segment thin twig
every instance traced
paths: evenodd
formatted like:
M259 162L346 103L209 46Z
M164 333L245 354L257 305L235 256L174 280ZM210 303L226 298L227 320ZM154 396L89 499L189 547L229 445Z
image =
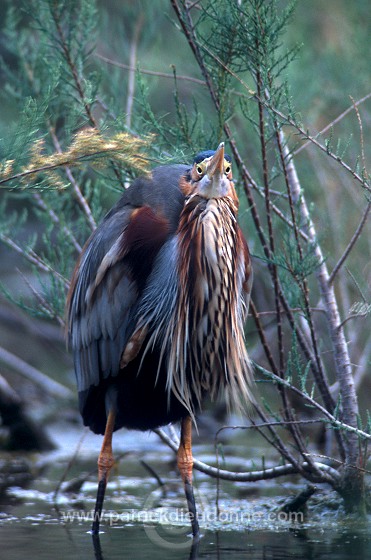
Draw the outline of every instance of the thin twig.
M88 224L93 232L96 228L96 223L91 211L90 207L73 175L71 170L67 165L65 168L66 175L71 184L77 200L79 205L83 211L86 217ZM49 131L54 145L58 153L62 153L62 149L57 136L53 128L49 126Z
M283 420L275 420L258 423L254 423L249 425L230 425L223 426L217 430L216 436L217 438L221 432L228 430L250 430L259 428L275 426L279 426L284 427L291 424L300 425L305 425L322 423L328 423L324 419L318 418L317 419L295 420L291 421Z
M50 273L61 281L67 289L69 286L68 280L59 273L48 264L37 254L31 249L25 249L20 246L11 239L6 235L0 232L0 239L9 247L16 252L24 257L24 258L43 272Z
M291 228L293 228L293 224L291 220L275 205L271 199L269 201L270 206L275 214L285 223ZM299 234L302 238L304 241L308 242L308 237L306 233L300 228L298 230ZM261 188L257 188L257 192L264 198L264 193ZM269 192L272 192L271 188ZM254 188L254 185L251 186Z
M340 323L337 328L340 329L342 329L347 322L354 319L359 318L365 317L369 315L369 313L365 312L366 313L361 313L351 314Z
M100 59L107 63L134 73L139 69L133 65L127 65L110 59L97 53L96 52L95 56ZM157 77L161 77L174 80L174 74L148 70L146 70L139 68L140 73ZM182 80L191 82L199 85L206 86L205 81L189 76L181 75L177 75L177 80Z
M257 312L257 316L259 317L270 316L274 315L277 313L273 310L269 311L263 311ZM311 312L325 313L325 309L318 307L311 307ZM294 312L303 313L303 308L299 307L292 307L291 306L290 311L294 313Z
M75 462L79 454L83 442L86 437L88 432L88 428L86 426L79 439L72 456L69 460L56 487L53 494L53 502L56 506L58 496L62 485L66 479L68 473L71 469Z
M26 284L35 298L39 303L42 310L48 314L49 318L54 318L58 322L61 327L65 326L64 318L57 314L51 305L43 296L41 292L37 290L34 286L22 272L17 268L17 271L21 276L23 280Z
M361 159L362 163L362 169L364 176L366 173L366 159L365 154L364 143L363 126L362 121L358 107L354 99L350 95L350 99L352 100L353 105L357 118L359 126L360 134Z
M362 98L355 102L337 117L327 125L319 132L317 133L316 138L322 135L343 119L344 117L361 104L363 103L371 97L371 92ZM310 145L311 145L311 141L309 140L304 143L298 148L292 152L292 156L294 157L299 154L299 153Z
M255 363L255 367L265 375L270 378L274 380L277 384L283 384L295 393L299 395L304 399L312 406L316 408L323 413L323 414L330 422L334 427L345 430L345 431L356 435L367 440L371 439L371 435L366 432L339 420L332 415L326 408L322 406L310 396L299 389L285 380L281 378L272 372L270 372L261 366Z
M369 214L371 209L371 198L367 204L367 205L360 222L352 237L343 254L335 266L329 278L330 285L334 280L336 275L349 255L360 236L365 225ZM366 177L366 163L364 145L364 141L362 121L359 112L358 108L355 101L351 98L353 102L353 107L356 113L359 125L360 133L361 156L362 160L363 169L363 173Z
M257 426L256 428L261 436L267 441L269 445L275 448L281 456L285 458L289 463L293 465L302 476L306 477L307 473L303 469L300 463L293 454L288 448L276 431L275 427L269 425L269 421L258 403L253 403L254 409L264 424L273 439L269 438L264 427L260 427L252 418L251 420L252 424Z
M267 340L264 332L264 328L260 321L260 313L258 313L253 301L251 299L249 308L254 318L258 333L268 361L273 372L274 371L278 371L272 354ZM275 313L273 314L276 315L275 311L271 313Z
M52 222L60 227L61 231L68 237L76 250L76 251L80 253L82 248L78 242L70 229L66 225L62 226L59 218L52 208L49 207L45 202L42 197L39 193L33 193L33 197L37 205L48 214Z

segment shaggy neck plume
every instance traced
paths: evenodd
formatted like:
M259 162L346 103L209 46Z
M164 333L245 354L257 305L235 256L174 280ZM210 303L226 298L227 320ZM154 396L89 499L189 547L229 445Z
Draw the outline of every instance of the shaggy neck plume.
M172 374L172 390L191 412L194 396L200 405L204 392L209 394L214 399L222 388L227 388L227 401L236 408L240 408L247 386L245 378L248 362L243 335L243 302L240 296L242 283L242 271L237 220L237 204L231 197L208 199L193 194L187 201L181 215L178 232L178 258L179 296L173 323L173 340L168 367Z

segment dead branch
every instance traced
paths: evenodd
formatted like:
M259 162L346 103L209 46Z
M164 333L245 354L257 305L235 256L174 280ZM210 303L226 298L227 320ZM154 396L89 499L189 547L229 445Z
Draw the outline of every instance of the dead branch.
M287 161L287 168L288 178L294 201L299 204L299 210L303 221L306 225L307 232L318 260L319 265L316 271L317 279L320 287L325 309L335 357L336 369L342 398L343 418L345 425L357 427L358 405L350 358L343 328L339 328L341 320L333 285L328 282L330 278L325 260L317 240L317 236L296 171L293 159L284 140L283 132L280 130L285 157ZM359 451L357 435L349 435L346 444L348 448L347 459L348 464L357 464Z
M297 474L299 471L291 464L277 466L259 471L245 472L234 472L221 469L206 464L194 458L194 468L207 475L216 478L238 482L256 482L262 480L266 480L288 475ZM328 465L317 462L314 464L325 476L328 475L328 482L337 481L340 477L339 473L334 469ZM168 445L176 454L178 449L178 443L171 439L163 429L159 428L154 431L166 445ZM307 461L301 465L305 469L309 469L310 465Z
M23 360L12 353L1 347L0 348L0 361L2 362L42 389L46 393L53 397L68 399L73 397L72 391L63 385L49 377L32 366L23 361Z

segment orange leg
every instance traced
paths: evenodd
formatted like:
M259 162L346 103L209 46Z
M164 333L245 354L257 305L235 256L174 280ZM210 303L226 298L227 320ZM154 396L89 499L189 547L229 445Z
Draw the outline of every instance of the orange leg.
M93 535L99 534L99 528L105 493L108 479L110 471L114 463L114 460L112 450L112 438L115 422L115 413L112 409L108 415L102 447L98 460L98 487L92 530Z
M190 415L182 419L181 426L180 444L177 454L177 463L184 485L185 493L187 501L192 529L193 538L199 538L200 534L197 516L197 512L196 507L192 483L193 458L192 453L192 421Z

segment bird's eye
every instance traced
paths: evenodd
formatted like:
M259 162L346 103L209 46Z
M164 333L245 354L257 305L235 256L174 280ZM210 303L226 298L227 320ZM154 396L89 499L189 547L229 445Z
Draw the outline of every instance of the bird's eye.
M225 172L226 174L230 173L231 169L231 165L230 167L229 165L225 167Z
M197 165L196 168L197 173L200 175L204 174L203 173L203 168L199 165Z

